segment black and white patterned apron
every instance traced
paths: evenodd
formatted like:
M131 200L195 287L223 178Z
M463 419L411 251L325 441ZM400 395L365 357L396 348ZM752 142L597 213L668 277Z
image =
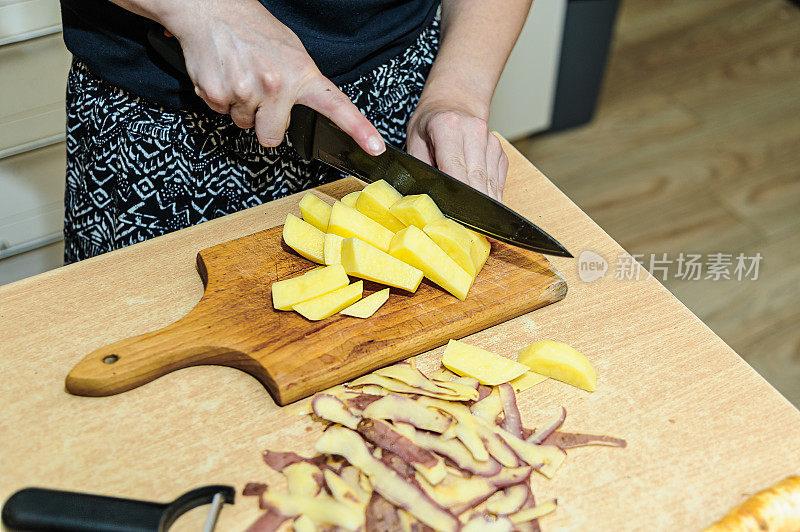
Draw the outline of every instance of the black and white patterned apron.
M75 60L69 74L67 89L67 162L65 204L65 262L71 263L276 199L341 177L340 173L316 162L305 163L286 141L276 148L265 148L258 143L254 130L242 130L226 115L169 110L135 96L94 76L82 62ZM388 142L398 146L404 145L407 123L418 102L424 83L438 49L440 25L435 21L411 46L398 56L355 81L340 88L369 119Z

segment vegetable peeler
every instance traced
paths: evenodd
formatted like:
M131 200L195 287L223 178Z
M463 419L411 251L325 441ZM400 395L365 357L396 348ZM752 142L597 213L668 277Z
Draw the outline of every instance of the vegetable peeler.
M162 532L168 530L180 516L192 509L205 504L212 505L202 532L211 532L214 528L221 509L224 503L233 504L236 491L229 485L209 485L192 490L167 503L118 498L91 494L38 488L26 488L16 492L7 500L2 509L2 523L10 530L25 531L84 532Z

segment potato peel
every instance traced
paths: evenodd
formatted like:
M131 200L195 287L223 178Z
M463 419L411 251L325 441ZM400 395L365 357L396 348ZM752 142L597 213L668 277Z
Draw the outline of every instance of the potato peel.
M362 438L356 433L344 427L333 426L325 432L316 443L316 449L323 453L340 455L357 467L369 477L375 491L395 505L406 510L422 522L438 530L455 531L460 528L460 523L452 514L434 502L418 488L405 480L396 472L372 456Z
M362 414L365 417L375 419L386 419L396 422L404 422L409 423L420 429L441 433L447 430L451 423L448 417L426 407L419 401L397 395L389 395L366 406Z

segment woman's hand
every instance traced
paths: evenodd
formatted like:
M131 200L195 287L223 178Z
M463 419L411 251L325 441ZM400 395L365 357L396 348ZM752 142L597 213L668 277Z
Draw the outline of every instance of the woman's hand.
M437 168L451 176L498 200L502 198L508 167L508 160L497 137L489 132L487 120L475 112L459 107L447 102L427 103L422 99L409 123L407 145L408 153Z
M230 114L235 124L244 129L254 127L260 144L273 147L282 143L290 118L290 110L294 104L304 104L327 116L368 152L377 155L385 150L384 142L377 130L333 83L321 74L297 36L268 12L257 0L212 0L194 3L190 10L176 2L164 2L162 11L157 18L180 42L185 56L187 70L197 93L215 112Z

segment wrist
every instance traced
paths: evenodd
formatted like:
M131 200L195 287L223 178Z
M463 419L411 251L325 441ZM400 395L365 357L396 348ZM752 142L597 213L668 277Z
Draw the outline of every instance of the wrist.
M463 111L466 114L488 121L490 108L491 98L482 97L454 86L445 87L431 86L426 85L423 91L416 109L421 111L442 109Z

